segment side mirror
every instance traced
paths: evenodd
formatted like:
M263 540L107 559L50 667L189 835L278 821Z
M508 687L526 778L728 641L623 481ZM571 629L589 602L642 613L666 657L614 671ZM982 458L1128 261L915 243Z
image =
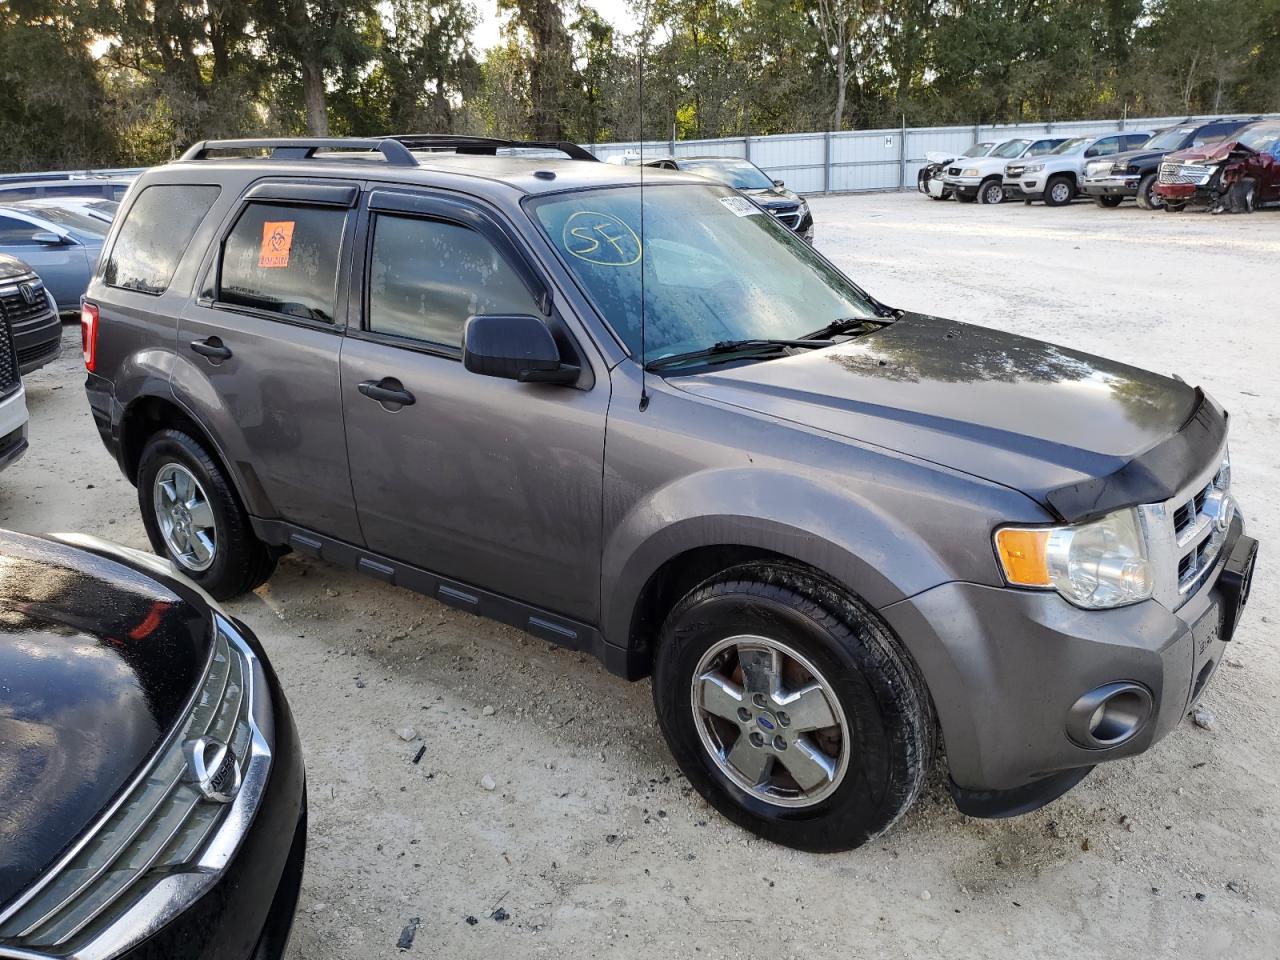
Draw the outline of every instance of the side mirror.
M463 361L465 369L477 374L529 383L573 384L579 379L580 366L562 363L558 346L550 329L542 319L531 315L475 315L466 320L463 333Z
M772 181L775 188L781 189L785 187L785 182L780 179L776 179Z
M32 240L39 244L51 246L59 246L67 244L71 242L69 237L46 231L40 231L32 234Z

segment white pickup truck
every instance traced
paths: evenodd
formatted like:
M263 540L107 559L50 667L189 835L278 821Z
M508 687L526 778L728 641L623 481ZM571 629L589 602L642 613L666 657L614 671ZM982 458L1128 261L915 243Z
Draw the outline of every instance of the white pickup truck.
M1002 142L986 156L969 159L959 158L947 168L943 183L959 201L966 202L978 201L985 204L1001 203L1005 198L1003 179L1006 165L1009 161L1029 157L1038 157L1049 153L1067 138L1052 138L1032 139L1018 138Z
M19 458L27 449L27 432L28 414L15 345L4 306L0 303L0 471Z
M1003 186L1006 199L1022 199L1028 204L1035 200L1043 200L1046 206L1063 206L1078 195L1087 161L1120 153L1140 146L1152 135L1146 131L1126 131L1086 137L1072 138L1061 143L1049 153L1035 158L1028 157L1007 162L1004 173Z

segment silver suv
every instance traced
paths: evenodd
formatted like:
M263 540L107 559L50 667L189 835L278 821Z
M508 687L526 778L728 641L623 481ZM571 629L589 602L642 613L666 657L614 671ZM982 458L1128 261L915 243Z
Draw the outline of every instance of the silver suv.
M284 551L302 551L595 656L630 680L650 675L659 724L685 776L723 814L769 840L812 851L852 848L892 826L922 790L940 737L958 807L977 816L1009 816L1056 799L1102 761L1141 753L1176 725L1218 665L1247 595L1255 550L1231 493L1226 413L1197 387L1068 349L883 305L757 205L696 175L601 164L575 146L422 135L378 140L211 141L142 176L122 207L83 305L88 399L104 441L132 483L154 548L219 598L261 585Z

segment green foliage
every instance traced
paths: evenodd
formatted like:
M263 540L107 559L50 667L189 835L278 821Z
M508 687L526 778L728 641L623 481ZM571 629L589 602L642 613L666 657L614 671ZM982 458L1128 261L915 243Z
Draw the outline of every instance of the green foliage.
M198 138L318 133L368 135L399 131L452 131L597 142L612 140L720 137L845 128L1080 118L1149 114L1266 112L1280 110L1280 0L631 0L637 29L626 31L602 18L590 0L497 0L508 27L499 45L478 54L474 47L477 9L465 0L0 0L0 168L11 170L164 161Z

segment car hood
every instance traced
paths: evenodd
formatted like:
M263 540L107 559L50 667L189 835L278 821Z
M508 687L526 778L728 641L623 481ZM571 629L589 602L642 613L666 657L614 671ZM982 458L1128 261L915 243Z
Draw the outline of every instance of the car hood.
M671 379L672 386L700 396L933 462L1019 490L1069 520L1055 492L1070 487L1081 492L1100 479L1121 473L1136 458L1177 434L1198 410L1203 394L1177 380L1036 340L929 316L909 314L881 331L830 348L814 350L786 358Z
M1164 159L1186 163L1220 162L1229 159L1231 154L1237 150L1253 153L1249 148L1241 146L1238 141L1228 140L1204 146L1190 148L1165 155Z
M1102 159L1110 160L1113 166L1135 164L1141 165L1162 158L1170 151L1144 149L1140 149L1114 154Z
M212 645L211 620L201 598L117 560L49 540L0 531L0 852L0 905L10 900L44 872L126 786L184 716L203 675Z
M799 202L800 198L797 194L785 188L770 187L752 190L746 190L740 191L754 199L758 203L767 208L782 205L791 205Z
M32 268L22 260L14 256L6 254L0 254L0 281L5 281L15 279L21 276L29 275L33 272Z
M951 163L950 167L960 167L962 171L969 169L977 169L980 176L994 173L1003 173L1005 166L1010 163L1029 162L1025 156L1013 158L994 157L989 155L984 157L968 158L958 158Z

